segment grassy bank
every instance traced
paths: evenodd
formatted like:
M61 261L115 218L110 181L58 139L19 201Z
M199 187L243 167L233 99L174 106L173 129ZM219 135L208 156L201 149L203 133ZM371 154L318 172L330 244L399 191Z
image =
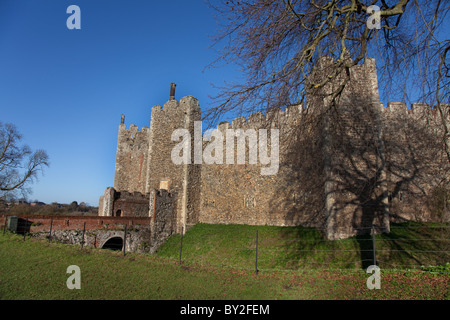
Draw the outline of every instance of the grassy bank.
M262 271L256 276L253 269L225 267L191 261L187 255L180 266L175 258L162 257L164 250L155 256L129 253L124 257L121 252L72 246L32 239L23 240L22 236L8 234L0 234L0 299L187 299L231 299L235 300L260 299L448 299L449 273L400 270L382 270L381 290L369 290L365 284L369 275L361 269L324 270L304 269L288 271ZM206 241L200 230L205 226L199 226L199 230L193 230L192 236L198 237L204 242L198 248L203 254L231 250L231 245L242 246L244 237L238 238L232 233L234 240L226 240L219 246L216 241ZM69 276L66 272L68 265L78 265L81 271L81 290L69 290L65 284ZM189 231L182 241L184 246L194 245L189 241ZM241 258L248 258L254 254L244 250L241 254ZM233 262L234 256L222 257ZM253 230L237 231L251 234ZM266 232L279 232L274 230Z
M320 232L313 228L234 225L214 225L198 224L191 228L183 237L182 260L197 263L221 266L231 266L250 270L255 269L256 257L256 232L258 232L258 270L284 270L325 269L365 269L374 262L373 247L375 243L375 254L377 265L384 269L401 268L405 269L416 268L420 269L424 266L435 265L443 265L450 261L450 229L448 224L424 224L412 223L392 224L390 234L376 234L374 240L370 234L353 237L348 239L332 241L324 240ZM158 252L157 256L175 259L179 259L180 251L180 235L173 235Z

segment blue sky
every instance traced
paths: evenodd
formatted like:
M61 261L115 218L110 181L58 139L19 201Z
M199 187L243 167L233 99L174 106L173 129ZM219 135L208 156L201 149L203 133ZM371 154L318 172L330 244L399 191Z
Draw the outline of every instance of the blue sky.
M162 104L168 101L171 81L177 83L176 98L192 95L199 99L202 108L210 102L208 95L215 94L211 83L219 84L225 80L229 81L235 76L230 68L203 70L216 56L214 50L210 48L210 36L214 35L217 27L213 12L203 0L177 1L122 0L116 1L88 0L0 0L0 109L2 122L15 124L24 137L23 141L33 149L45 149L50 156L50 166L32 187L33 192L28 198L48 203L55 202L68 203L75 201L97 205L99 197L107 186L113 186L116 145L120 114L125 113L127 125L149 126L151 107L157 104ZM81 30L69 30L66 26L67 15L66 10L70 4L77 4L81 10Z

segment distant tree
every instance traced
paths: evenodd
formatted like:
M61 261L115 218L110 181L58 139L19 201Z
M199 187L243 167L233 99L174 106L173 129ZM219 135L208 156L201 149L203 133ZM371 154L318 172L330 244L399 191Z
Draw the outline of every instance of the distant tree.
M72 211L76 211L78 209L78 205L77 201L73 201L69 206L69 210Z
M0 121L0 195L10 195L19 192L25 195L31 191L27 187L37 179L38 175L44 168L49 166L49 158L46 152L40 149L33 152L29 146L20 144L22 136L18 131L15 125L7 123L3 125Z
M33 208L27 204L23 203L18 203L20 204L16 204L11 207L10 212L12 214L32 214L33 212Z

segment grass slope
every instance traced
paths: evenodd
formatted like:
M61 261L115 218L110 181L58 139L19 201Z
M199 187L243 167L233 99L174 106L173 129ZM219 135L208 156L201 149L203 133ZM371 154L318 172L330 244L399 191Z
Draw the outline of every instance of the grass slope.
M366 284L369 275L362 269L323 270L303 269L288 271L263 270L256 276L252 266L255 227L227 226L211 226L199 225L189 231L183 239L183 262L180 266L177 261L179 252L169 253L177 247L170 243L177 243L177 235L156 255L133 254L128 253L125 257L119 252L53 243L29 238L24 241L23 237L7 233L0 235L0 299L6 300L27 299L178 299L231 299L236 300L261 299L448 299L449 273L411 272L407 270L382 270L381 290L368 290ZM287 229L272 227L258 227L261 244L261 260L269 259L269 265L272 257L287 257L276 250L270 251L262 245L267 240L272 247L291 242L300 229ZM66 272L68 265L78 265L81 270L81 290L69 290L65 284L69 276ZM237 264L238 268L216 266L210 263ZM310 233L311 239L317 239L313 230L305 229L300 232ZM318 256L328 260L330 255L324 255L319 251ZM228 237L218 231L226 229ZM315 254L308 252L311 259Z
M256 234L258 230L258 270L335 269L364 269L373 264L373 243L371 235L364 235L342 240L334 241L325 241L318 230L312 228L235 225L215 225L197 224L184 235L182 245L182 260L191 262L223 266L231 266L251 270L255 270L256 254ZM377 264L383 269L400 268L408 268L432 265L443 265L450 261L450 229L448 224L432 224L407 223L403 224L392 224L390 234L380 234L375 236L375 248ZM180 249L180 235L173 235L158 252L157 256L175 259L179 259Z

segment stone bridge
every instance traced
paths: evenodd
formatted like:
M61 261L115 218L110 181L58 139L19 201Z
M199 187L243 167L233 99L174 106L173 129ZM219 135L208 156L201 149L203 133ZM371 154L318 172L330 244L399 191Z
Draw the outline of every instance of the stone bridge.
M125 251L130 252L149 252L151 243L150 232L150 224L151 218L147 217L110 217L88 216L70 216L48 215L0 215L0 224L3 228L8 226L9 217L17 217L17 221L16 232L20 234L26 233L33 237L47 239L70 244L76 244L98 248L105 248L110 249L123 250L123 244L125 238Z

